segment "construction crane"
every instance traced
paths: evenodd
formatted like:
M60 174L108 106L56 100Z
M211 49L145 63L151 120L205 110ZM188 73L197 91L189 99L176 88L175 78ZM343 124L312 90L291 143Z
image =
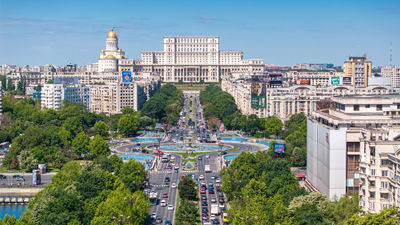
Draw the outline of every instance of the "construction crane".
M115 26L111 28L116 30L116 33L119 38L119 29L132 29L129 27L119 27Z

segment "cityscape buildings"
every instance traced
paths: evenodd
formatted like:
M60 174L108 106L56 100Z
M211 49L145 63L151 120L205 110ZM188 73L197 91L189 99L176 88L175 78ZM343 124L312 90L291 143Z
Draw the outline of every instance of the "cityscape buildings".
M312 112L307 122L307 181L318 190L331 198L359 193L360 187L360 169L366 171L366 165L360 162L360 155L362 151L366 151L365 147L361 145L363 138L363 133L387 127L398 127L400 123L399 117L400 113L400 98L398 94L383 94L379 95L359 95L332 97L332 104L319 110ZM359 195L363 196L362 191Z

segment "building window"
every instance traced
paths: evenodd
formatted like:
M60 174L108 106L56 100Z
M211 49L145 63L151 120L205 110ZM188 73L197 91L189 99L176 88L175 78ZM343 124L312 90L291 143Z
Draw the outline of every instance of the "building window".
M397 109L400 109L400 104L397 104Z
M370 154L371 156L375 156L375 147L370 147Z
M370 192L370 198L375 198L375 192Z
M371 169L371 175L374 176L375 176L375 169Z
M359 111L359 105L353 105L353 110L355 111Z
M370 108L370 107L369 103L368 105L365 105L365 108Z
M377 111L382 111L382 105L377 105L376 108Z
M381 188L386 189L388 188L388 182L381 182Z
M389 176L388 175L388 171L387 170L383 170L382 172L382 176L385 177Z
M389 164L389 160L387 159L383 159L385 160L381 160L381 165L384 165L382 166L387 165Z

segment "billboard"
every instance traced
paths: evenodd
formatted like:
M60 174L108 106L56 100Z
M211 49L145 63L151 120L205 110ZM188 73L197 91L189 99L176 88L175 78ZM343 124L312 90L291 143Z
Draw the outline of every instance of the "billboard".
M266 92L265 88L266 88L264 84L259 82L255 82L251 84L251 107L254 108L266 108Z
M78 77L55 77L54 80L54 84L61 84L74 83L78 83Z
M343 85L352 85L352 77L343 77L342 80Z
M122 71L122 82L125 83L131 83L132 81L131 71Z
M283 144L275 144L274 147L274 152L277 153L284 153L285 147L285 145Z
M341 85L341 81L340 77L330 77L330 84L333 85Z
M308 85L309 84L309 80L297 80L296 83L302 85Z

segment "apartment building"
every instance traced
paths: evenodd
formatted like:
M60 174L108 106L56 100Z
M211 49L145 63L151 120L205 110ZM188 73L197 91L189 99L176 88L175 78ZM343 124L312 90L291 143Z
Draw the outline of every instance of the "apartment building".
M59 108L62 104L64 100L67 100L76 103L80 103L89 106L90 102L90 95L89 87L84 84L72 83L64 83L60 84L46 84L42 87L41 94L41 106L45 108L51 109L55 109Z
M326 195L330 198L340 197L346 194L351 195L358 193L362 185L360 182L360 167L365 166L360 160L366 158L361 155L364 150L364 145L361 144L364 137L363 134L371 130L380 129L386 126L391 127L396 127L400 126L400 108L398 108L400 101L400 96L397 94L382 94L380 95L360 95L333 97L332 100L335 106L312 112L307 122L307 182Z
M366 56L365 55L361 57L356 57L350 56L348 61L344 61L344 68L345 76L348 77L352 77L353 85L353 87L367 87L368 85L368 77L372 77L372 62L366 60Z

